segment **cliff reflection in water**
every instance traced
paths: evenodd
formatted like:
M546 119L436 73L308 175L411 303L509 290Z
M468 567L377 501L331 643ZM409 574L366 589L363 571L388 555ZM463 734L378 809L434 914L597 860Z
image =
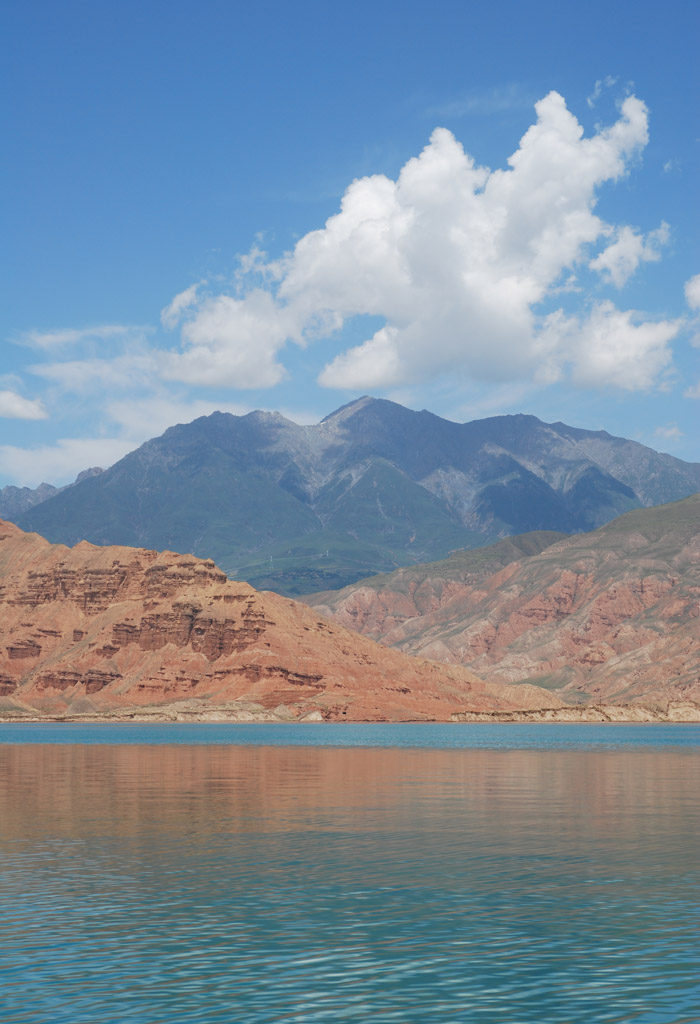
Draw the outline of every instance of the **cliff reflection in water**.
M565 751L203 746L16 746L0 747L0 861L6 882L1 924L11 961L10 981L0 998L4 1021L288 1020L477 1021L482 1013L516 1020L677 1021L697 1019L699 965L692 934L699 906L697 755L694 750Z

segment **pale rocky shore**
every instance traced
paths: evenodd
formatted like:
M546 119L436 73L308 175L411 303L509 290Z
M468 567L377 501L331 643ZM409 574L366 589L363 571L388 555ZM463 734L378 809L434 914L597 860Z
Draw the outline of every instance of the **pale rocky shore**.
M326 721L320 710L307 711L294 707L282 706L272 709L246 701L215 705L190 701L98 712L78 713L42 714L31 708L14 707L11 711L0 712L0 722L109 724L124 723L231 723L291 723L307 724ZM661 723L700 723L700 704L690 701L672 701L665 707L649 707L638 704L623 705L601 704L582 706L566 706L525 710L454 711L447 720L452 723L489 723L493 724L524 723L616 723L620 724ZM440 722L446 719L422 717L403 721L421 723ZM372 718L372 725L395 720L391 719ZM362 720L353 719L352 724L362 724Z
M640 704L617 705L613 704L597 704L581 706L567 706L548 709L476 713L467 711L452 713L450 720L454 722L485 722L594 723L659 723L668 722L685 723L700 722L700 704L693 701L670 701L666 707L651 707Z
M95 724L143 723L147 724L174 723L304 723L323 722L323 715L317 710L299 713L297 709L285 707L271 709L244 701L218 705L185 701L165 705L161 704L100 712L77 713L68 711L56 714L45 714L30 708L15 707L10 711L0 712L0 723L22 722L27 723L72 723Z

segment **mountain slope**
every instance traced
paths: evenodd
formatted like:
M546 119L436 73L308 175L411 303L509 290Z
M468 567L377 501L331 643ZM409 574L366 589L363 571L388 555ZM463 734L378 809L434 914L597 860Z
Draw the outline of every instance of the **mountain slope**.
M558 707L561 703L542 689L485 683L464 669L413 659L321 619L307 607L274 594L259 594L246 584L230 582L213 563L186 555L112 546L99 548L84 542L69 550L0 520L0 715L9 716L113 713L122 716L146 707L171 713L290 720L308 717L345 721L447 720L456 712Z
M342 624L403 651L469 667L476 672L509 682L526 681L551 688L566 700L637 699L664 701L679 698L697 700L700 696L700 494L672 504L632 511L593 532L545 544L548 538L519 537L478 552L465 552L437 564L406 569L308 600L316 610Z
M373 573L446 556L453 549L480 546L503 536L537 530L571 533L596 527L628 509L681 497L700 489L700 468L608 434L542 423L533 416L504 416L458 425L427 412L414 412L390 402L363 398L336 411L316 426L300 426L275 413L257 412L241 417L218 413L169 429L94 479L87 479L25 512L16 522L54 541L71 544L83 539L99 544L114 543L180 550L215 558L230 575L291 595L338 587Z

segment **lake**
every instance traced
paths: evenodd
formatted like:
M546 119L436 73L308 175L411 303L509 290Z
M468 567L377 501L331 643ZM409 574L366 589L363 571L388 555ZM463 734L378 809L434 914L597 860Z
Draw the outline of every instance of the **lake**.
M113 725L48 725L0 724L0 933L1 953L0 1021L39 1024L151 1024L189 1022L310 1022L561 1024L620 1022L682 1024L700 1021L700 725Z

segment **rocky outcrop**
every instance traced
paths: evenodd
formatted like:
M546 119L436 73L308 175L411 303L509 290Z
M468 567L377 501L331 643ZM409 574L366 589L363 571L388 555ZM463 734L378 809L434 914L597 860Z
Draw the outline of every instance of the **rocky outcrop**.
M700 701L700 494L670 505L631 512L593 533L561 540L528 557L514 559L491 572L463 572L454 560L396 573L309 600L317 610L337 622L405 652L466 666L481 675L511 683L525 681L546 687L570 702L642 702L657 710L676 700Z
M105 715L132 718L174 717L234 720L318 720L363 721L446 720L459 711L511 710L560 706L562 702L536 687L485 682L463 668L407 657L327 621L307 607L275 594L257 592L246 584L232 582L210 561L173 553L120 547L96 547L83 541L70 550L0 520L0 712L6 717L65 717Z

